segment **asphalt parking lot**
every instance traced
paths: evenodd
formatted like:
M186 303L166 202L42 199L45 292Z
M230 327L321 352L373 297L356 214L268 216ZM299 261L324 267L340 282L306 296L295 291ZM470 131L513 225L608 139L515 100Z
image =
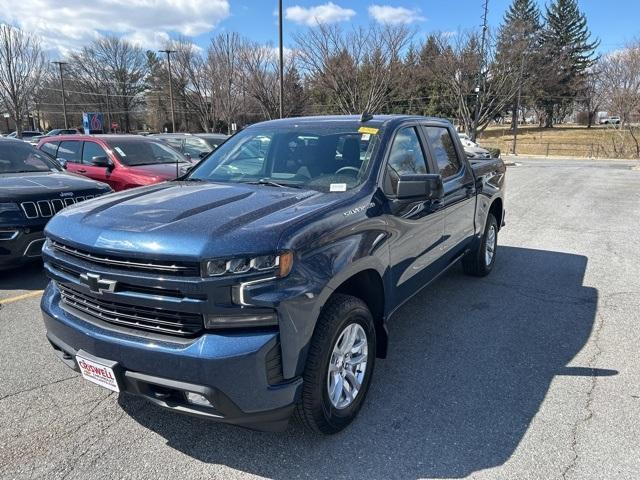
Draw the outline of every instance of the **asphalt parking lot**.
M316 437L293 424L285 433L260 433L169 413L134 397L119 397L83 380L57 360L46 340L37 302L45 281L38 266L0 273L0 472L2 478L327 478L351 478L616 479L640 479L640 173L627 162L520 159L508 172L507 226L501 233L497 264L490 278L468 278L457 268L405 305L393 318L389 359L377 362L371 392L359 417L349 429L333 437Z

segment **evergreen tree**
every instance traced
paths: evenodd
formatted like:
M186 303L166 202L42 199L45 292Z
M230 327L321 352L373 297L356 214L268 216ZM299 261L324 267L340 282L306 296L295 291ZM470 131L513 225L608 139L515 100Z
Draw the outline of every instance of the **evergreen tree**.
M509 66L513 73L513 79L519 83L520 96L514 100L512 107L512 123L511 128L515 128L517 123L519 104L519 98L527 98L533 93L536 80L536 74L539 70L539 34L542 27L540 20L540 12L534 0L514 0L506 12L498 34L496 61Z
M578 8L577 0L554 0L546 9L546 24L541 37L541 50L543 55L547 60L547 67L543 73L544 81L541 92L543 96L538 103L545 109L545 127L552 127L554 114L571 104L584 88L587 71L596 62L595 50L599 44L599 40L592 41L585 16Z

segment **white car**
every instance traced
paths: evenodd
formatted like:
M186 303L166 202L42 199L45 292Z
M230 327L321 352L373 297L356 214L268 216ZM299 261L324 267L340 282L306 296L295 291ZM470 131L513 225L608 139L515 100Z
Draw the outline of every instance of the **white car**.
M465 148L469 147L470 148L476 148L480 146L477 143L472 141L468 135L463 133L458 133L461 142Z

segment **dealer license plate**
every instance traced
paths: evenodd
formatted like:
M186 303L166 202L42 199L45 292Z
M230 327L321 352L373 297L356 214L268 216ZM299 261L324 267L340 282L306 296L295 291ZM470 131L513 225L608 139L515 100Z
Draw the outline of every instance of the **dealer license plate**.
M116 376L112 368L110 367L77 355L76 360L82 375L85 379L98 385L116 392L120 392Z

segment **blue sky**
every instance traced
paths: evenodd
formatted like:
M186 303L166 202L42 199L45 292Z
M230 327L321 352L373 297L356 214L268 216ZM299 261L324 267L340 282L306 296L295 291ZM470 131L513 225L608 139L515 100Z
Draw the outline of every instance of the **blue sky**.
M132 40L145 48L160 48L167 39L185 35L204 48L217 32L235 31L256 41L277 43L277 0L91 0L85 3L74 0L0 0L0 21L17 25L40 36L49 50L59 54L78 48L100 35L113 34ZM285 16L285 47L293 48L292 35L318 20L345 26L366 24L372 21L406 23L418 31L417 40L433 31L454 32L478 27L481 23L482 0L457 0L448 2L440 0L284 0ZM640 0L580 0L580 7L587 16L591 32L601 40L601 53L622 48L625 42L639 36ZM489 24L494 28L499 25L510 0L489 0ZM539 6L544 7L545 1L539 0Z
M344 24L365 24L373 20L367 10L372 4L402 7L418 12L419 19L412 23L420 36L433 31L455 31L475 28L482 23L482 0L457 0L448 2L440 0L412 1L376 1L352 0L348 1L332 0L335 5L356 11L350 21L338 22ZM640 0L584 0L579 2L581 10L586 14L591 31L602 43L600 50L604 52L620 48L628 41L640 35ZM277 19L274 15L277 9L277 1L246 0L242 2L233 2L231 15L220 24L219 28L243 33L259 41L277 43ZM512 0L489 0L489 15L488 20L491 27L497 27L501 22L503 15ZM305 27L290 20L285 22L285 46L291 46L291 34ZM283 8L294 6L311 7L328 3L311 0L284 1ZM209 34L196 37L199 44L208 43ZM540 1L538 3L542 11L548 2Z

